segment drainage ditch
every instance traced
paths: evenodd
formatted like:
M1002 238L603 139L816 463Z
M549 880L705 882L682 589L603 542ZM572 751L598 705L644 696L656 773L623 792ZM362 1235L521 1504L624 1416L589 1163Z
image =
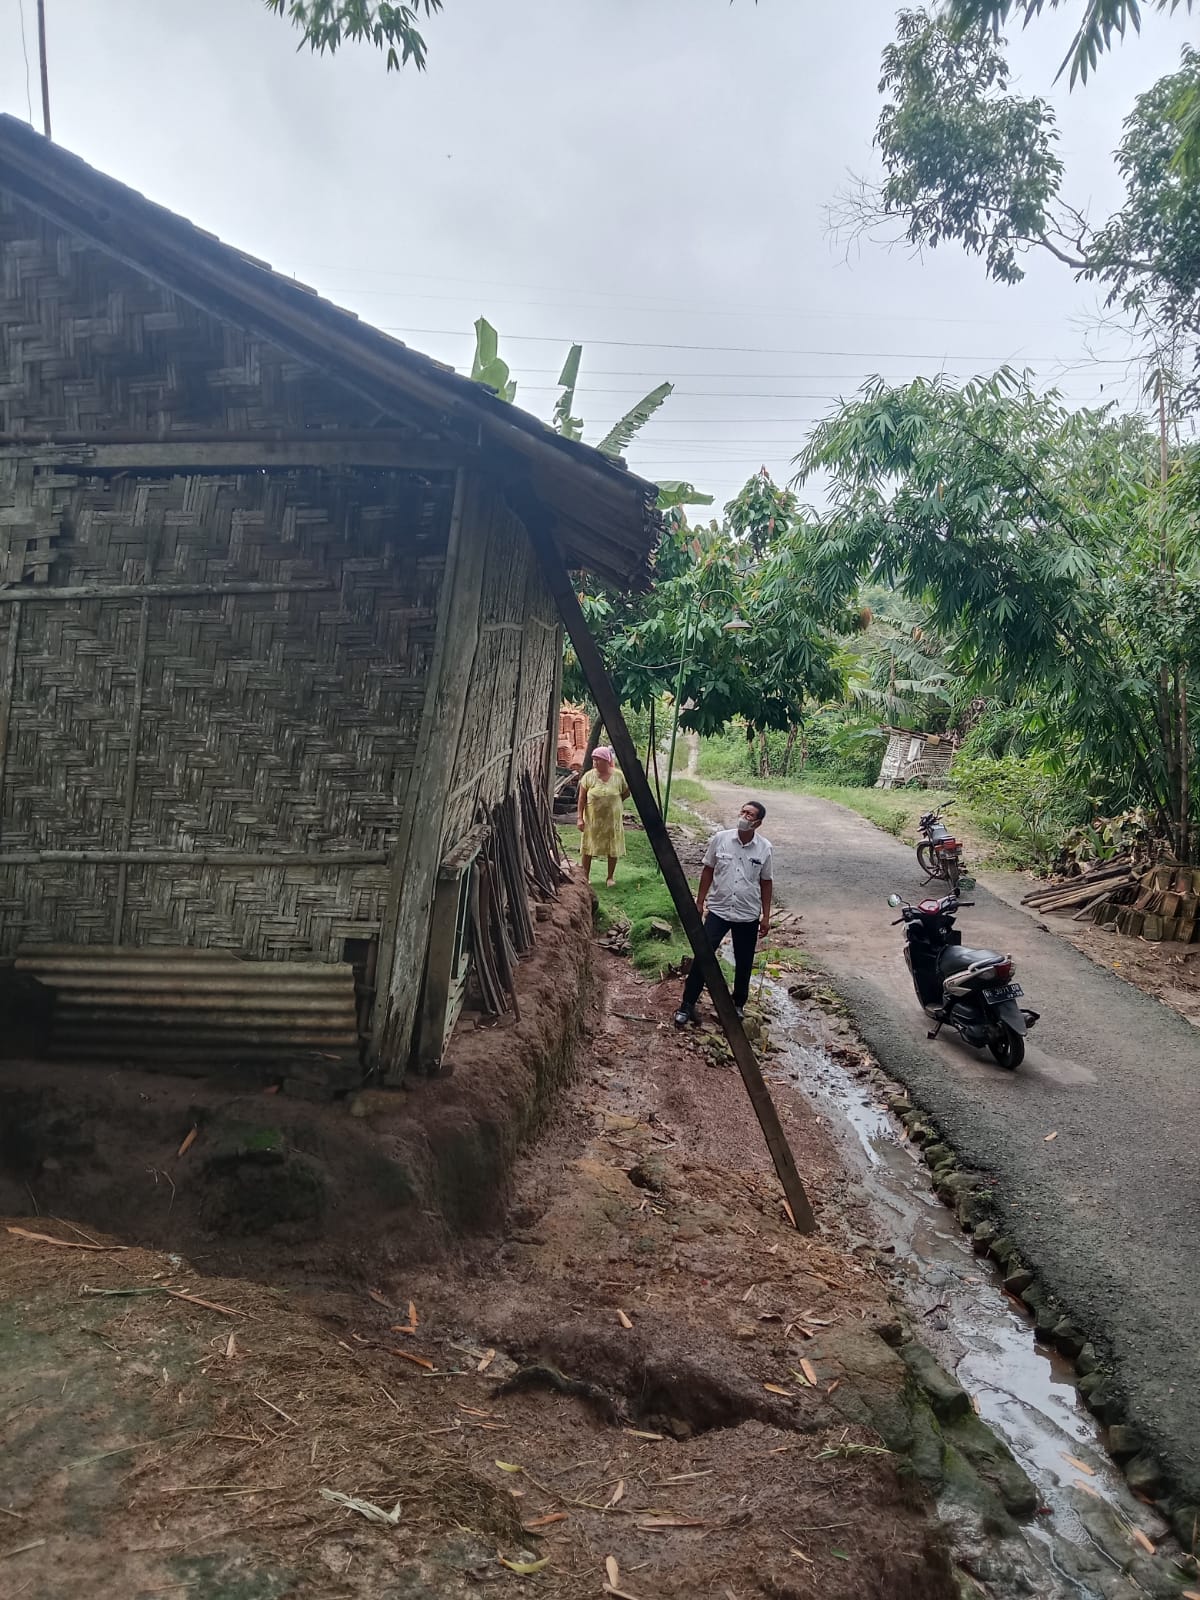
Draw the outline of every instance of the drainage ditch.
M1172 1559L1168 1526L1156 1509L1135 1497L1105 1448L1100 1428L1079 1400L1069 1362L1036 1341L1031 1318L1006 1294L995 1266L975 1253L950 1210L933 1194L928 1171L900 1123L837 1055L853 1037L817 1005L799 1005L781 985L772 982L766 1012L771 1019L773 1072L796 1085L827 1119L850 1173L868 1197L880 1270L889 1273L894 1300L910 1321L912 1332L965 1387L979 1416L1004 1440L1039 1492L1041 1510L1023 1531L1030 1559L1009 1575L1017 1593L1033 1578L1044 1600L1123 1600L1126 1596L1179 1594L1183 1573Z

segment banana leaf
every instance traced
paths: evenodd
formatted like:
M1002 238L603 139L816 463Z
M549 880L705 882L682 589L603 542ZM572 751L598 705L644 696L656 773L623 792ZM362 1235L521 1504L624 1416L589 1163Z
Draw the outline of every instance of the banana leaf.
M582 437L583 421L572 414L583 346L577 343L571 346L558 381L563 391L555 406L552 425L559 434L566 438L578 440Z
M611 457L620 457L638 432L661 406L673 391L673 383L664 382L649 393L623 416L609 431L596 447L602 453Z

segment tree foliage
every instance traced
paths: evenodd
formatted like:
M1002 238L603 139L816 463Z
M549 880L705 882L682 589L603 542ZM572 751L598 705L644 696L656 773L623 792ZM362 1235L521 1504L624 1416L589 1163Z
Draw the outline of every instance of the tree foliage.
M802 478L819 471L832 475L832 508L810 537L805 568L828 608L844 601L864 577L892 586L921 605L948 643L950 661L968 689L1016 702L1028 696L1031 748L1106 807L1145 803L1159 815L1181 857L1191 852L1198 811L1191 775L1198 759L1192 706L1200 689L1195 652L1200 633L1200 540L1195 469L1184 463L1162 484L1155 473L1155 440L1101 413L1069 411L1054 395L1039 395L1014 374L956 388L944 381L921 379L898 389L877 381L818 429L798 461Z
M1114 157L1125 186L1125 203L1108 221L1095 226L1066 196L1054 111L1044 99L1012 93L1003 42L990 26L963 26L968 12L996 25L1015 8L1036 14L1037 0L970 8L964 5L933 13L909 8L898 13L896 38L883 55L880 91L886 98L875 133L885 178L842 199L843 223L854 230L899 220L906 240L921 249L952 240L983 259L990 277L1012 284L1024 276L1022 257L1034 248L1048 252L1084 279L1099 282L1108 298L1167 328L1200 329L1200 184L1177 164L1178 107L1200 91L1200 53L1185 47L1179 68L1136 99Z
M655 558L652 586L645 594L631 596L585 595L580 599L623 704L641 710L675 690L682 660L681 726L706 734L717 732L737 717L752 731L789 728L801 719L807 701L842 697L843 669L838 634L857 626L858 611L847 602L827 606L799 571L792 547L800 528L793 514L777 520L769 547L758 533L757 548L728 521L695 530L679 511L668 514L667 528ZM587 692L572 654L567 652L564 692L578 694ZM736 615L750 626L731 631L725 625ZM755 479L746 488L758 497L763 489ZM786 490L774 494L795 505Z
M386 0L264 0L269 10L285 18L301 33L300 48L307 44L316 54L334 53L344 43L366 43L385 53L387 71L394 71L411 62L417 70L424 70L427 60L425 40L418 27L422 14L429 19L442 10L443 0L413 0L409 3L390 3Z

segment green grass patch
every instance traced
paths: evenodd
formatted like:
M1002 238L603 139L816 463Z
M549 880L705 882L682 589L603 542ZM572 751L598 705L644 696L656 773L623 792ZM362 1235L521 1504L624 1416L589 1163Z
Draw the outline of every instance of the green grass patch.
M657 980L691 951L678 921L671 897L662 879L648 839L640 830L626 830L626 855L618 863L614 888L605 887L605 862L599 861L592 865L592 886L598 900L598 924L603 932L628 923L631 955L635 968ZM564 849L572 861L578 861L580 836L576 826L568 824L561 827ZM650 926L653 920L668 924L672 930L670 939L661 938Z
M915 846L918 818L927 811L934 810L951 801L952 797L948 791L907 789L887 790L809 781L780 785L793 791L831 800L857 812L885 831Z

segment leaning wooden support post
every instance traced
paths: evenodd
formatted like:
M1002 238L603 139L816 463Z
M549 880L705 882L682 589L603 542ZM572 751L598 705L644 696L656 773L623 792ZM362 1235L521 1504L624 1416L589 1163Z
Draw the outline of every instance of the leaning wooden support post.
M618 698L582 612L563 559L554 540L552 515L529 497L514 498L514 506L527 529L594 700L606 728L662 874L709 991L773 1161L797 1230L805 1234L815 1230L815 1218L767 1085L735 1007L722 970L706 934L689 885L629 733Z

